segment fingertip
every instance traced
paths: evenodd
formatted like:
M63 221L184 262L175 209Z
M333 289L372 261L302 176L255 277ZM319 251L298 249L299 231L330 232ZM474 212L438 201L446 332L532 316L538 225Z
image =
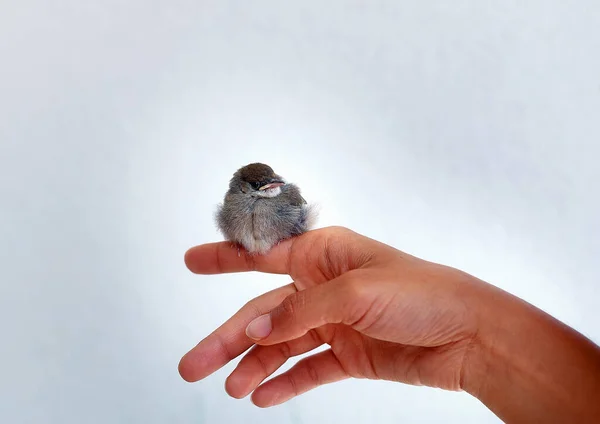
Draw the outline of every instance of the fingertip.
M250 398L252 403L256 406L260 408L267 408L273 406L272 404L265 399L264 395L260 395L260 391L254 391L252 394L251 398Z
M225 390L228 395L236 399L241 399L245 397L249 394L246 387L247 385L237 376L232 373L227 378L225 382Z
M194 272L194 270L192 267L192 257L195 247L192 247L185 252L184 257L184 262L187 268L192 272Z
M281 392L271 390L272 388L260 386L252 393L251 402L256 406L260 408L267 408L279 405L290 399L291 397L286 398L281 396Z
M189 362L186 358L186 356L183 356L178 365L178 371L183 380L189 383L190 383L194 382L199 380L195 378L194 377L194 373L190 363Z
M181 377L186 381L192 383L203 379L212 373L210 366L211 364L210 356L203 354L203 350L200 350L198 346L196 346L184 355L181 359L178 365L178 370Z
M219 273L219 251L223 246L219 243L210 243L208 244L203 244L192 247L185 252L184 257L184 262L187 268L194 274L210 274Z

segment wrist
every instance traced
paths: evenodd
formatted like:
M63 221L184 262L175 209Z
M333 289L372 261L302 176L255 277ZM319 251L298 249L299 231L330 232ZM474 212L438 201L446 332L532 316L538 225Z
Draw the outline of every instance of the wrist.
M545 365L541 362L537 335L546 331L541 320L543 313L522 300L486 283L477 286L475 298L476 304L477 330L465 358L461 383L462 389L477 398L505 422L535 420L544 414L542 410L546 407L548 395L543 396L540 387L551 382L544 382Z
M474 296L476 305L477 329L469 349L466 353L461 376L461 388L481 401L505 422L573 421L586 422L592 417L598 419L600 400L600 353L598 347L577 332L526 302L493 286L484 283L476 287Z
M511 300L506 293L482 281L476 281L472 286L469 300L475 323L475 330L468 348L465 354L461 375L461 389L479 399L484 393L490 382L490 372L501 364L495 356L505 349L498 345L499 335L502 331L502 327L507 324L501 311L509 309Z

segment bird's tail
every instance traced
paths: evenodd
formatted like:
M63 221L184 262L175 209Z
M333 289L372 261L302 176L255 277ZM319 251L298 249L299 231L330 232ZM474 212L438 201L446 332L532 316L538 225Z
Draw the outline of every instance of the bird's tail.
M307 231L313 229L316 225L318 218L320 207L316 204L310 204L305 206L305 226Z

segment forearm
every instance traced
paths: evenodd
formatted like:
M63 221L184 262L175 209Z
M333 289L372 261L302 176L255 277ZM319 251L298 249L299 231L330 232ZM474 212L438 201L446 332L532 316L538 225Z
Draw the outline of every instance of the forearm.
M569 422L600 422L600 348L575 331L531 305L488 285L479 289L480 304L485 305L480 316L479 332L465 363L463 389L475 396L505 422Z

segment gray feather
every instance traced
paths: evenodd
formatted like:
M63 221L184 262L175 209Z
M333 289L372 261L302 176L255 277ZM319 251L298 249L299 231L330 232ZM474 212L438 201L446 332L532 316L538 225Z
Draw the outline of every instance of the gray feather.
M254 195L252 191L244 191L240 189L236 181L232 181L230 188L217 212L217 224L226 239L241 244L251 253L265 254L278 242L303 233L309 230L312 222L312 209L301 195L298 187L293 184L282 185L280 194L274 197L262 197Z

